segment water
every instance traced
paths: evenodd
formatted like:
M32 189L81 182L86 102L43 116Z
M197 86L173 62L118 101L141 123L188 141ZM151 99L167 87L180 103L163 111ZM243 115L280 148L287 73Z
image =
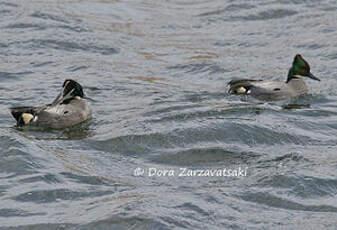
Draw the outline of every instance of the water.
M0 25L1 29L0 50L0 229L257 229L337 229L337 138L337 94L335 89L337 74L337 55L336 2L327 0L249 1L198 0L166 1L109 1L105 0L87 1L6 1L0 0ZM92 120L71 129L55 131L18 130L7 108L14 106L31 105L51 102L58 93L65 78L74 78L82 84L94 112ZM231 78L246 77L285 80L295 53L300 53L311 65L311 72L323 81L318 82L308 79L310 94L290 101L274 103L257 103L249 99L228 95L226 84ZM239 166L247 172L246 176L178 176L182 167L188 170L239 170ZM166 170L172 174L158 176ZM157 169L155 177L148 175ZM134 172L145 174L135 177Z

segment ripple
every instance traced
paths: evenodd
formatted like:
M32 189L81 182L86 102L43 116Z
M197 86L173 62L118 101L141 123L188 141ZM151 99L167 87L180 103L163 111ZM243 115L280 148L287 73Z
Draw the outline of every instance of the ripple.
M97 150L130 155L139 155L160 152L179 147L185 148L197 145L223 143L240 145L245 146L269 145L273 142L273 145L282 144L306 145L308 142L315 143L309 136L292 135L281 131L277 131L271 128L266 128L255 125L250 125L238 123L234 123L229 121L210 123L208 125L194 128L174 129L173 131L165 133L157 133L121 136L114 138L110 138L106 140L97 141L89 140L88 143Z
M44 61L46 62L43 62L35 64L34 63L34 67L41 67L52 64L54 63L51 61Z
M183 65L179 65L167 67L167 69L172 70L181 70L185 73L204 73L206 72L210 74L219 73L224 73L229 71L215 63L201 62L203 63L198 63Z
M298 0L270 1L224 1L220 0L146 1L97 0L93 1L0 1L1 55L0 88L0 204L0 222L3 229L150 229L235 229L312 228L323 229L335 226L337 185L336 176L337 115L336 78L336 47L335 4L331 1ZM93 119L86 123L65 131L15 129L8 107L28 100L38 103L54 97L64 76L80 79L86 87L85 91L92 99ZM236 77L274 76L279 80L286 74L295 52L308 57L315 57L315 75L324 77L321 83L307 83L314 93L297 100L278 103L257 103L246 98L228 95L226 85L229 79ZM136 168L147 170L151 167L177 170L181 167L189 169L215 169L247 166L249 174L242 178L208 177L154 177L133 175Z
M15 146L18 147L23 146L22 144L13 137L7 136L9 134L1 136L0 137L0 142L2 147L2 151L8 151L11 147Z
M62 200L76 200L83 199L83 197L95 197L107 195L115 193L112 191L102 191L82 192L74 191L67 189L55 189L53 190L37 190L24 193L21 194L13 197L11 199L22 202L46 203L51 203L56 202Z
M204 13L199 15L201 17L211 23L216 23L220 20L227 22L244 21L257 21L266 20L281 19L299 14L297 13L299 12L291 9L282 8L276 9L271 9L265 10L255 13L257 8L255 5L245 4L237 4L239 5L233 4L235 5L230 5L226 8Z
M250 192L246 194L239 197L246 201L257 203L261 205L265 205L271 207L284 209L289 210L305 211L310 212L333 212L333 213L337 212L337 207L332 206L328 205L306 205L296 202L281 198L267 193L259 192L253 193L255 192Z
M182 165L187 166L191 165L196 166L201 166L212 165L212 166L220 164L222 167L225 163L227 165L242 164L246 164L254 159L259 157L259 155L251 152L239 152L231 151L221 148L213 148L209 147L207 148L193 148L186 150L175 151L172 153L168 152L152 158L154 162L163 164L168 165L172 164L173 165Z
M19 180L20 183L33 183L42 181L47 183L50 184L55 184L62 183L62 179L61 181L57 176L50 173L46 173L48 174L35 176L30 176Z
M77 183L80 183L92 185L111 185L111 181L108 182L107 180L101 177L97 176L84 176L71 173L66 173L66 172L64 173L60 173L64 176L70 179L71 179ZM114 183L115 185L115 182Z
M46 20L50 20L59 22L68 23L69 23L68 21L61 17L56 15L52 15L47 13L37 12L34 13L29 16L33 17Z
M88 66L82 65L78 65L80 66L76 65L74 66L68 67L67 70L71 72L75 72L81 70L85 70L89 68Z
M225 14L229 12L244 10L248 9L252 9L256 7L256 6L249 4L243 3L245 4L232 4L223 9L221 9L214 11L204 13L199 15L200 16L202 17L207 16L220 15Z
M21 155L26 155L26 153L22 151L16 149L12 149L12 150L7 151L8 157L2 157L0 164L0 172L8 174L8 178L16 177L18 175L27 175L37 173L37 170L42 167L39 163L38 163L30 156L24 156L24 157Z
M89 30L80 26L74 26L62 25L58 25L53 27L59 29L63 31L63 30L67 30L78 33L89 32Z
M88 224L80 225L81 229L135 229L143 230L150 229L161 229L165 230L167 229L171 229L170 226L158 221L151 219L153 218L139 217L130 217L114 216L98 221L94 221Z
M79 26L61 25L52 25L37 23L33 23L20 22L16 23L12 23L4 27L4 28L9 29L18 29L21 31L27 31L24 29L29 29L44 30L57 29L64 32L66 30L73 32L78 33L88 32L88 30L84 28Z
M120 52L116 49L116 48L104 46L97 46L90 44L77 43L77 42L61 40L45 39L33 39L21 42L18 43L24 45L28 49L47 49L45 48L54 49L59 51L61 50L69 52L80 51L90 52L95 53L99 53L103 55L112 55ZM12 43L11 46L16 44Z
M293 196L297 198L310 199L314 199L326 197L332 197L337 195L337 180L333 179L317 178L318 177L287 175L273 175L275 176L263 177L259 183L259 187L264 188L274 188L281 189L285 190L288 196Z
M32 72L19 72L15 73L5 72L0 72L0 82L3 81L14 80L18 80L24 76L27 75L34 73Z
M327 45L325 44L313 43L309 43L311 44L302 44L295 46L298 47L300 49L306 48L309 49L314 50L321 49L327 47Z
M19 209L4 208L0 209L0 217L20 217L37 216L43 215L46 213L38 212L40 213L35 213L26 211Z
M44 30L48 27L47 26L39 24L31 23L15 23L11 24L5 27L7 29L24 29L33 28L39 30Z
M337 58L337 52L334 53L332 53L325 56L331 60L336 60Z
M307 158L305 158L301 155L297 153L288 153L290 154L285 154L281 156L277 156L276 158L269 160L270 161L278 162L279 164L279 162L292 161L296 163L297 165L299 162L308 161Z
M9 10L0 10L0 13L1 15L12 12Z
M271 10L263 11L257 14L253 14L246 16L233 16L229 19L231 20L235 20L252 21L264 20L279 19L295 15L299 12L296 11L287 9L273 9Z
M2 229L10 230L14 229L23 230L27 230L31 229L38 230L44 230L48 228L49 230L53 230L68 229L75 230L76 228L74 224L63 223L57 224L52 223L49 223L45 224L28 224L20 226L21 225L16 224L15 228L11 227L5 228Z
M18 7L18 5L14 3L8 2L0 2L0 5L12 7L16 7L14 8Z

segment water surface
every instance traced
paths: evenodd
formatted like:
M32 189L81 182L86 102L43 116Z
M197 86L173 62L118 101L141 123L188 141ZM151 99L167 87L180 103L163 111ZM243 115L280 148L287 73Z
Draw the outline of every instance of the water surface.
M224 1L220 0L140 1L97 0L93 1L0 1L0 62L0 229L234 229L335 229L337 225L337 146L337 94L335 89L337 76L337 7L334 1L325 0L319 1L290 0L286 1ZM31 105L51 102L58 93L65 78L74 78L82 84L94 112L90 121L70 129L55 131L18 130L8 111L10 106ZM226 83L233 78L265 78L284 81L294 56L299 52L311 65L311 72L323 81L318 82L308 79L310 94L293 100L275 103L263 103L227 94ZM204 170L239 169L247 169L247 176L177 176L181 168ZM173 170L174 176L148 176L150 168L158 170ZM144 172L143 176L134 176L135 172Z

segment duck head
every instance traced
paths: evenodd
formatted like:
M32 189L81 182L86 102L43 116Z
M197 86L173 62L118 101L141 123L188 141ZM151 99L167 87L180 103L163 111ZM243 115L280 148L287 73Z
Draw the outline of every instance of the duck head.
M84 96L84 94L83 89L81 85L75 81L71 79L66 79L63 84L63 97L67 96L68 95L72 97L76 97L77 96L81 98L85 97Z
M51 105L55 105L60 103L63 104L67 104L74 99L80 99L84 98L84 94L83 89L81 85L75 81L71 79L66 79L63 84L62 86L62 90L58 96L56 98L51 104Z
M320 79L314 76L310 71L310 67L307 61L306 62L300 54L297 54L294 58L294 60L291 68L289 69L287 81L288 83L291 79L295 78L308 77L314 80L320 81Z

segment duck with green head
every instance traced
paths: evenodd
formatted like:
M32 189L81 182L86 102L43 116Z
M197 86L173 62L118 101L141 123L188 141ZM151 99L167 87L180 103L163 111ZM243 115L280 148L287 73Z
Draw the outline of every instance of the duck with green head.
M90 118L91 114L91 109L88 103L84 99L84 95L82 86L78 82L68 79L64 81L62 89L60 93L52 103L40 106L36 106L14 107L9 109L11 113L17 122L17 126L32 126L45 128L49 128L60 129L72 126L80 123Z
M286 82L274 81L263 80L245 79L231 80L228 84L230 88L228 92L231 94L249 95L259 100L268 101L274 101L287 99L292 97L296 97L307 93L308 89L303 79L305 76L314 80L321 81L311 73L309 64L303 58L299 53L294 58L293 64L288 73L288 77Z

